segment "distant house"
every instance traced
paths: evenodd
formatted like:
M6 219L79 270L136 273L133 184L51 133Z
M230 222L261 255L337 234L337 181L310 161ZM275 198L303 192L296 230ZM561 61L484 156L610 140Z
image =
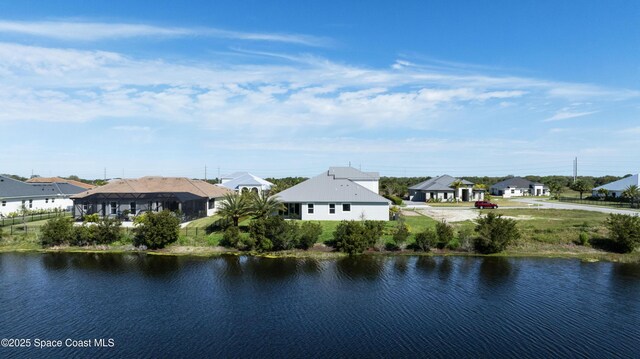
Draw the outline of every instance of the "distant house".
M88 189L94 188L96 186L74 180L70 180L58 177L34 177L26 181L28 183L68 183L81 188Z
M550 194L549 189L544 184L535 182L519 177L513 177L497 183L490 187L490 194L498 196L502 196L506 198L520 196L546 196Z
M351 167L332 167L326 171L299 184L277 194L276 197L285 204L286 210L281 214L286 218L308 220L357 220L362 218L370 220L388 220L390 201L378 194L379 180L378 172L363 172Z
M142 212L169 210L182 212L187 220L213 215L217 208L219 201L226 193L231 193L229 189L210 184L200 180L196 180L180 177L159 177L150 176L137 179L124 179L114 180L104 185L72 196L74 206L73 210L75 218L80 218L84 215L96 213L103 217L121 217L124 211L128 211L132 215L136 215Z
M71 210L73 203L69 196L84 191L85 189L65 182L57 183L28 183L13 179L9 177L0 175L0 214L6 216L13 212L18 212L23 209L28 210Z
M607 196L617 198L622 197L622 193L629 187L634 185L640 187L640 175L637 174L603 185L592 189L592 196L598 196L600 195L598 191L603 188L608 191Z
M239 193L251 191L257 193L268 192L274 184L247 172L236 172L229 175L222 176L220 185Z
M430 200L435 201L453 201L457 200L464 201L476 201L484 199L484 190L480 189L474 189L474 183L466 180L457 178L447 175L442 175L422 182L409 187L409 200L417 202L425 202ZM457 182L460 187L455 188Z

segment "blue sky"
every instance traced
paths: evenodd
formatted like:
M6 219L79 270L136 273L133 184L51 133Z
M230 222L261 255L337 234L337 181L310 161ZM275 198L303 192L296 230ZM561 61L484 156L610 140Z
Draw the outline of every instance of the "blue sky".
M106 167L108 177L156 175L202 177L206 165L209 177L244 169L262 176L311 176L331 166L349 164L390 176L571 174L573 157L578 156L580 175L595 175L637 173L640 161L640 2L634 1L454 1L354 2L246 1L240 2L176 1L24 1L0 3L0 131L3 141L0 172L28 175L77 175L87 178L101 178Z

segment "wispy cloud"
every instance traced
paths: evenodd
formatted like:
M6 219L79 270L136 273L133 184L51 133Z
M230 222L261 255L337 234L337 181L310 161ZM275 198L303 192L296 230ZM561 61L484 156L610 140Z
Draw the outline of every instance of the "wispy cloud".
M552 116L543 120L543 122L549 122L560 121L574 118L586 116L597 113L597 111L577 112L563 110L558 112Z
M17 34L54 39L72 41L97 41L101 40L143 37L207 37L238 40L255 41L277 42L309 46L328 46L333 42L329 39L315 36L299 34L275 33L245 32L214 28L206 28L168 27L143 24L59 21L18 21L0 20L0 33Z

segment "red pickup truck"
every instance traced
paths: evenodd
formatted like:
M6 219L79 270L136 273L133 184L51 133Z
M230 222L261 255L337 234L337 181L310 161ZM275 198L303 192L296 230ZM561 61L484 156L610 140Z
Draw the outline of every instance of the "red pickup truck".
M483 209L486 208L497 209L498 207L498 205L497 204L486 201L476 201L475 204L475 208Z

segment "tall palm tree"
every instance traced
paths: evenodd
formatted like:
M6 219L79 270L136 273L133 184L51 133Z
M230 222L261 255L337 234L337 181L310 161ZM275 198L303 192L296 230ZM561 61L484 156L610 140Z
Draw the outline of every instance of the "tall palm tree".
M250 212L255 219L262 218L266 218L270 215L279 211L285 209L284 204L278 200L277 196L272 196L270 197L264 190L261 194L255 193L251 196Z
M640 188L636 185L631 185L625 189L622 194L622 196L628 198L630 201L632 207L634 206L634 202L639 199L640 199Z
M233 225L237 227L240 219L250 213L250 204L245 196L240 195L236 193L227 193L224 197L220 204L220 209L219 207L218 213L225 218L233 220Z

